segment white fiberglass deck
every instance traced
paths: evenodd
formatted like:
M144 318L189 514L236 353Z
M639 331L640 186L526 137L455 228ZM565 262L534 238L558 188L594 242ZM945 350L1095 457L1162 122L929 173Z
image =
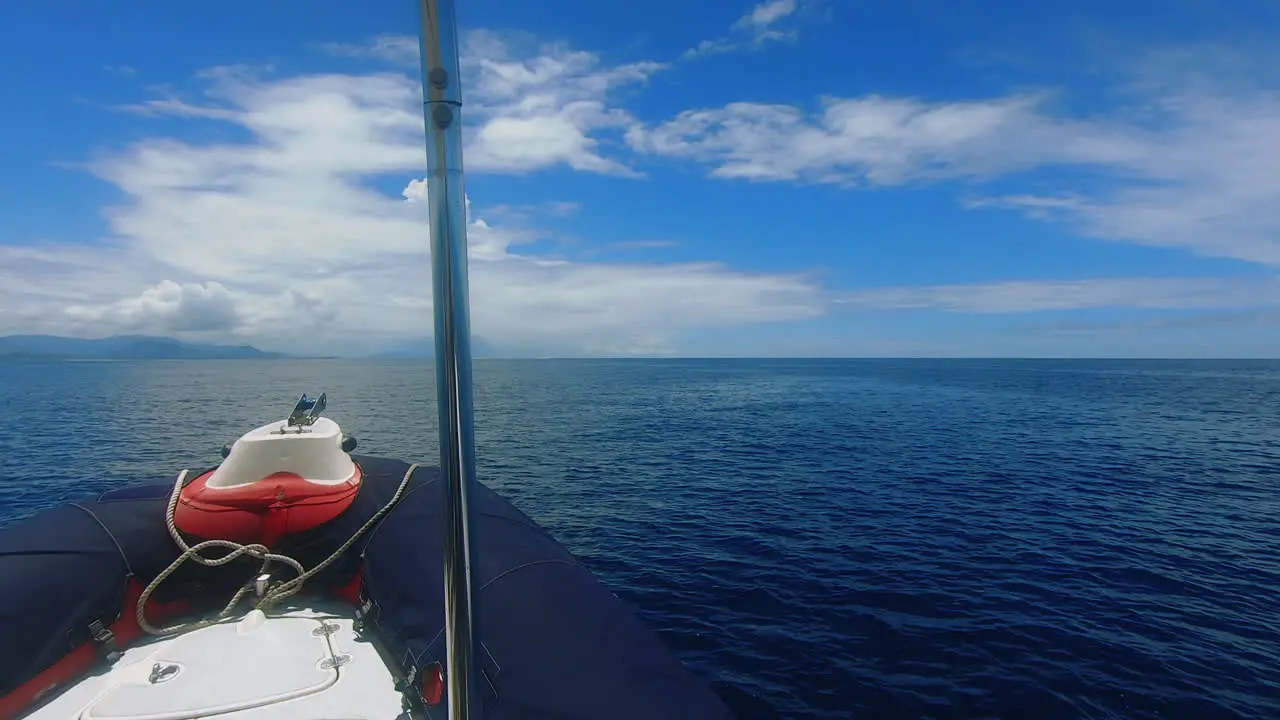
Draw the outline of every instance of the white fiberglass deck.
M407 718L390 672L373 644L357 638L350 615L329 614L307 609L276 613L268 618L255 610L242 618L132 647L104 673L89 676L28 716L32 720L191 720L215 717L221 720L391 720Z

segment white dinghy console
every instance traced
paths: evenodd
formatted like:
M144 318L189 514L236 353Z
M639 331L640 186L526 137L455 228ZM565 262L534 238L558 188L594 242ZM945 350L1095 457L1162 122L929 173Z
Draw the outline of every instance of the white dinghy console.
M224 462L176 491L178 500L172 516L178 529L202 539L218 539L270 547L285 537L309 530L333 519L350 505L362 482L361 470L349 454L356 446L356 438L344 434L336 421L320 416L328 404L326 393L313 400L303 393L287 419L258 427L224 448Z
M323 393L313 400L303 393L288 419L262 426L245 434L232 444L223 447L224 462L216 469L206 483L206 487L213 489L233 488L264 480L279 474L288 474L318 485L334 485L351 482L358 472L349 454L358 446L355 437L344 434L336 422L320 415L327 408L327 395Z

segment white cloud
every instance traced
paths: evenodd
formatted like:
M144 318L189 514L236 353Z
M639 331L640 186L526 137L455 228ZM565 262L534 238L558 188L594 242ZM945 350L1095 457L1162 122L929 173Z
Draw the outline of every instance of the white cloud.
M1051 162L1114 163L1129 161L1140 151L1131 132L1125 129L1096 128L1084 123L1056 120L1040 113L1040 97L1018 96L989 100L928 103L917 99L872 96L852 99L825 98L820 111L812 116L796 106L738 102L716 109L686 111L652 129L634 129L627 138L635 149L662 155L688 158L712 165L713 177L888 185L942 178L991 176Z
M649 61L607 66L596 53L573 49L561 43L537 43L522 34L479 30L464 34L460 59L464 88L463 97L466 128L466 167L471 171L521 173L562 165L581 171L636 177L640 174L604 151L610 141L623 148L622 134L638 122L631 114L611 103L611 95L626 86L642 84L665 65ZM365 45L329 44L324 49L337 55L379 58L400 66L417 68L419 50L416 37L383 34Z
M245 140L205 144L155 136L93 159L87 167L122 193L123 201L105 210L111 237L93 244L0 245L0 333L38 331L85 335L152 332L327 353L369 350L429 334L431 321L422 116L416 71L263 78L241 69L221 68L204 74L209 91L199 103L174 96L132 106L139 113L233 125ZM1278 264L1280 214L1280 101L1269 95L1172 94L1141 122L1116 116L1072 119L1050 113L1045 95L944 102L874 96L826 100L815 114L791 106L744 103L687 112L648 130L618 104L618 93L640 85L664 66L646 62L610 66L597 55L554 44L517 50L518 39L482 32L468 35L464 54L467 171L517 173L558 166L594 173L637 175L613 142L624 138L634 150L708 164L714 177L847 184L893 185L950 179L986 181L1048 166L1085 170L1090 182L1054 193L987 193L970 206L1012 207L1044 219L1066 221L1099 236ZM565 200L536 209L498 206L478 217L467 198L474 330L487 341L535 353L669 353L689 331L816 318L832 306L831 295L803 275L744 273L713 263L645 264L574 262L529 251L529 243L547 238L536 220L577 209ZM837 304L858 309L922 308L975 314L1109 307L1154 308L1280 307L1275 280L1125 278L878 289L845 295ZM734 27L763 39L796 10L792 3L763 3ZM329 48L407 64L411 40L387 35L366 48Z
M688 111L651 129L632 128L627 139L636 150L706 163L713 177L855 185L898 185L947 179L992 180L1044 167L1069 170L1056 180L1062 192L986 198L970 205L1017 207L1038 218L1066 220L1086 234L1106 239L1186 249L1201 254L1280 266L1280 122L1280 94L1260 92L1224 95L1199 88L1153 98L1139 120L1129 114L1073 119L1050 114L1045 96L1024 95L981 100L939 102L875 96L824 100L816 114L788 105L737 103L720 108Z
M208 73L209 89L203 105L172 98L143 105L140 109L171 118L235 124L247 138L240 142L199 143L169 138L149 138L89 162L91 171L120 190L123 200L105 211L111 234L109 243L24 247L0 245L0 332L54 332L79 335L149 332L324 353L361 352L430 334L431 325L424 143L418 86L405 74L317 75L264 79L240 70ZM498 346L536 349L542 353L667 352L681 332L702 327L782 321L819 315L828 304L823 290L802 276L747 274L713 264L632 265L576 262L519 252L522 245L543 236L536 228L493 225L473 215L469 222L473 331ZM619 85L645 78L650 66L603 67L593 56L555 47L543 58L515 60L498 52L481 62L473 96L484 117L580 116L581 104ZM468 148L467 167L518 169L537 166L514 155L485 150L483 135ZM579 143L542 158L596 171L609 162ZM574 206L556 203L546 213L569 212Z
M795 12L797 6L795 0L767 0L755 6L752 11L735 22L733 29L746 30L758 36L762 34L770 32L772 27L779 21Z
M156 329L165 333L224 331L235 329L241 322L236 299L226 287L217 282L181 284L165 280L135 297L126 298L103 305L72 305L65 310L68 316L89 325L107 324L127 330L142 329Z
M708 40L702 42L684 53L686 59L750 48L758 47L769 41L794 40L798 35L794 29L783 29L778 27L779 23L793 16L797 9L797 0L765 0L758 4L749 12L733 23L730 37Z
M530 258L513 257L499 262L474 264L472 305L476 332L486 338L499 337L517 347L569 346L587 353L610 353L621 347L665 349L678 332L703 328L807 319L822 314L827 304L821 293L802 276L741 274L714 264L649 265L625 264L550 263Z
M466 167L486 171L524 172L563 163L576 170L619 175L638 175L635 171L602 153L601 138L613 133L621 146L621 133L638 123L630 113L609 104L610 94L624 86L642 83L664 66L657 62L641 62L605 67L597 55L558 44L541 44L532 55L518 56L498 34L478 31L467 35L462 62L465 87L463 111L478 118L479 126L467 144Z
M1233 278L1103 278L1065 281L1026 281L884 288L851 293L835 302L861 308L886 310L925 309L974 313L1009 313L1106 308L1173 309L1254 307L1280 307L1280 276Z
M93 245L42 242L34 245L0 245L0 335L38 331L51 332L78 332L78 325L65 313L69 306L113 302L121 297L122 288L144 287L166 269L124 247L103 244Z
M376 37L369 42L361 44L347 43L325 43L321 47L324 51L337 56L377 59L394 64L417 66L420 56L419 40L415 37L391 34L384 34Z

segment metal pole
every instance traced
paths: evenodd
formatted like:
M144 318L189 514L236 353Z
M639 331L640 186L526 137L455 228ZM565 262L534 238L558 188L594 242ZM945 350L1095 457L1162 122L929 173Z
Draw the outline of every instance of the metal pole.
M446 495L444 576L447 659L446 678L449 720L465 720L480 709L475 699L470 531L473 527L471 501L475 464L463 166L461 147L461 100L456 19L452 0L419 0L422 13L421 56L426 129L436 367L441 466Z

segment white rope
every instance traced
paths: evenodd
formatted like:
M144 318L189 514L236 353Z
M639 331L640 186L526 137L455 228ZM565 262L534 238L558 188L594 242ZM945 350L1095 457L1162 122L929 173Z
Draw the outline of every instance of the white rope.
M185 469L178 475L166 509L166 524L170 535L183 552L143 590L136 607L136 620L141 629L150 634L162 636L212 625L228 617L245 596L254 589L252 580L244 585L216 615L195 622L178 624L162 628L151 625L145 617L145 604L160 584L189 559L210 567L223 565L242 555L247 555L263 561L258 575L265 574L272 562L287 564L297 573L296 577L268 588L257 601L255 607L266 612L271 606L301 591L304 582L323 570L339 558L357 539L374 525L397 504L404 493L414 472L420 466L415 463L408 468L398 488L389 501L372 516L345 542L327 558L310 570L305 570L299 562L288 556L272 552L262 544L243 544L228 540L210 539L189 547L178 531L174 518L177 504L188 473ZM226 548L230 551L221 557L209 558L199 554L203 549L217 547Z

